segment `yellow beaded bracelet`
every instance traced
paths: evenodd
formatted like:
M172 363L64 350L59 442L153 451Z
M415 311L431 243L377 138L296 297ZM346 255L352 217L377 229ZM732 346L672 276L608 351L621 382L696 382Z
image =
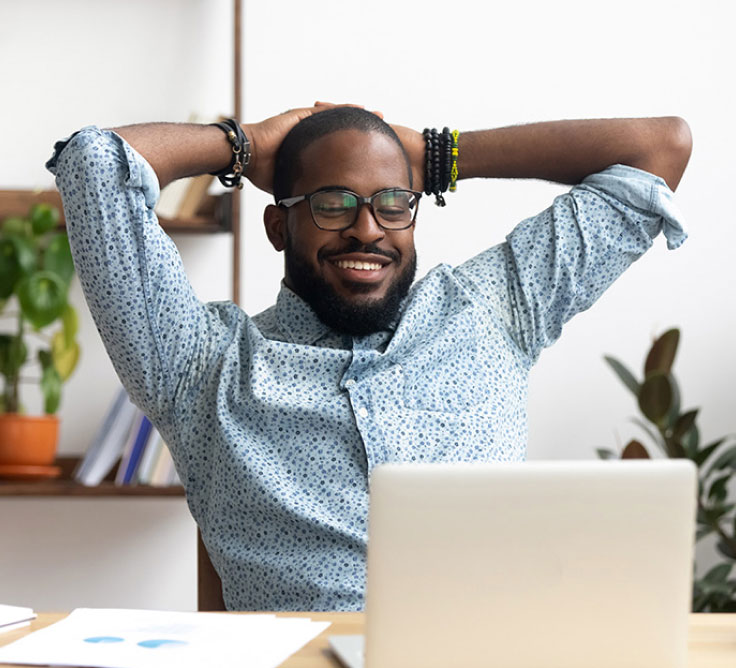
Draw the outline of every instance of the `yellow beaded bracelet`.
M451 153L452 159L449 190L454 193L457 189L458 169L457 162L459 153L458 148L459 130L452 130L452 149Z

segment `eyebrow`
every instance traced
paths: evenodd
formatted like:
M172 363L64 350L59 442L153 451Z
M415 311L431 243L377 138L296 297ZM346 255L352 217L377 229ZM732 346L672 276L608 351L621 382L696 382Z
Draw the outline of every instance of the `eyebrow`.
M356 192L350 188L344 185L326 185L328 186L323 186L312 192L328 191L331 190L345 190L351 192Z
M351 193L358 194L356 191L349 187L344 185L326 185L328 186L323 186L312 192L314 193L326 191L339 190L343 190L347 191ZM380 192L384 190L399 189L405 190L409 188L403 186L395 185L388 185L390 186L385 186L374 192Z

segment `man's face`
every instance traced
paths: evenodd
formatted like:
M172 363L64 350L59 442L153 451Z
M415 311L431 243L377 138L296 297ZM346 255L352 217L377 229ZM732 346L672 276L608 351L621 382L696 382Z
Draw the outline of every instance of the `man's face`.
M292 206L285 215L285 282L288 287L310 304L322 321L339 331L360 335L383 329L395 318L401 301L408 291L417 270L413 236L413 226L404 230L385 230L379 226L369 205L360 206L356 223L343 231L323 231L313 223L308 202L304 201ZM405 158L396 143L383 134L344 129L314 141L301 153L302 175L294 185L293 195L301 195L328 187L340 187L366 197L386 188L410 188Z

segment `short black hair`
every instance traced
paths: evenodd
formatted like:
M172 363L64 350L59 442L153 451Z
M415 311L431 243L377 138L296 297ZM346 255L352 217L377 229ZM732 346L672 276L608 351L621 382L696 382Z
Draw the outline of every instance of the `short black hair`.
M376 132L389 136L400 148L407 165L410 187L413 186L411 164L407 153L396 132L378 116L361 108L344 106L332 108L309 116L302 120L287 133L277 152L274 170L273 187L274 197L276 201L292 196L293 185L301 175L302 169L300 158L302 151L315 140L337 131L354 129L368 133Z

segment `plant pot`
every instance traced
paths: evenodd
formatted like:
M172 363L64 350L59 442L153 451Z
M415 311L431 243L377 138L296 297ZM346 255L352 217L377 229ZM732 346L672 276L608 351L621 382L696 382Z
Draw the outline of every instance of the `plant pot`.
M7 465L20 465L47 466L53 463L58 445L59 419L55 415L29 416L12 413L0 414L0 464Z

